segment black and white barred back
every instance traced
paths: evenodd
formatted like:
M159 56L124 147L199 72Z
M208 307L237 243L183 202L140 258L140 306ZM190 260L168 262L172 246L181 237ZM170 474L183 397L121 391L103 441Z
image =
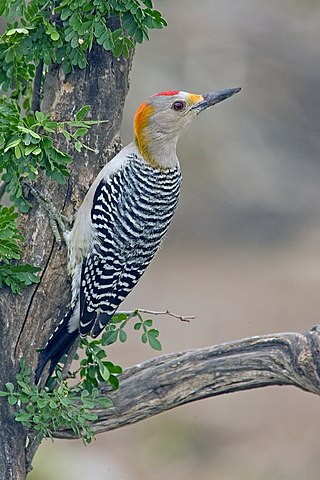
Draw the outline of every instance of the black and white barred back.
M130 156L123 166L105 181L101 181L96 190L91 213L91 218L96 236L90 252L83 262L80 292L80 334L84 335L90 332L93 337L97 336L105 326L123 300L127 296L144 272L157 251L170 223L178 202L181 183L181 174L179 165L171 169L161 170L148 165L136 156Z
M170 223L178 202L181 183L181 174L179 165L171 169L161 170L148 165L141 159L135 155L127 158L122 167L100 183L96 190L91 213L91 219L94 229L94 237L87 255L83 260L79 295L71 309L54 331L40 355L34 381L38 383L46 364L50 361L48 378L63 355L67 353L79 334L84 335L90 333L94 338L102 331L123 300L127 296L146 269L158 249Z

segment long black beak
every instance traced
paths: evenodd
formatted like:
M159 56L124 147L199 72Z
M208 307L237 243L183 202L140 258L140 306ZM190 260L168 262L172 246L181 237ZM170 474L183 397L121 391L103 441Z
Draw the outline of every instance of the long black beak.
M231 88L209 93L203 95L203 101L200 102L195 105L191 108L199 110L199 112L204 110L207 108L227 99L228 98L239 92L242 89L239 87L235 88Z

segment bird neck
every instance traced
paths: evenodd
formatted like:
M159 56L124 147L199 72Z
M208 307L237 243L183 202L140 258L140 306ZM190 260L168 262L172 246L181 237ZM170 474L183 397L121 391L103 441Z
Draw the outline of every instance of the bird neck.
M134 121L134 125L135 143L142 158L150 165L156 168L162 169L173 168L178 164L178 159L176 153L177 138L175 134L162 133L157 129L156 124L149 121L154 112L153 107L145 102L139 106L139 108L136 113Z
M179 162L177 156L176 151L177 139L162 139L159 135L151 137L146 131L143 136L135 137L135 142L139 152L147 164L151 165L152 167L157 168L163 170L176 167Z

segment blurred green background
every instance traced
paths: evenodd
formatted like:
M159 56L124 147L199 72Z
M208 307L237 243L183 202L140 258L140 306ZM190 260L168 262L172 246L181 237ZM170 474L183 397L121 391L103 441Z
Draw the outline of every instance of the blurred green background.
M156 7L162 11L169 24L165 31L153 32L149 43L138 47L135 55L123 125L123 142L128 143L132 137L132 120L135 109L148 96L158 91L175 89L201 93L227 87L242 86L241 93L209 110L197 119L181 139L178 147L184 178L181 200L173 224L160 252L144 277L125 303L126 308L170 309L181 314L194 314L198 317L190 325L168 318L157 318L156 325L160 330L164 353L203 346L253 335L283 331L304 331L318 323L320 304L320 126L320 5L318 1L266 0L155 0ZM175 480L320 480L319 398L292 388L273 387L205 400L164 414L136 425L102 435L88 449L74 441L45 442L38 451L29 480L72 480L90 478L97 480L162 480L169 477ZM133 332L126 344L110 347L110 359L125 366L143 361L156 353L141 345Z

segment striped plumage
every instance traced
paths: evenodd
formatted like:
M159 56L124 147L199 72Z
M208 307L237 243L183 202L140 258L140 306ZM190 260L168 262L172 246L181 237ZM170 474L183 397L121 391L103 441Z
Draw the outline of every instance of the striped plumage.
M144 272L157 251L170 223L178 202L181 182L181 173L176 151L177 140L181 134L201 111L237 93L241 89L230 89L204 95L198 95L175 91L163 92L150 98L140 106L136 113L134 123L135 140L114 157L101 171L91 186L78 212L71 232L64 232L68 248L68 268L72 278L72 292L71 309L52 334L40 355L35 378L37 383L45 367L50 360L49 376L63 354L67 353L78 336L90 334L95 338L103 329Z
M174 168L163 171L145 164L142 159L136 155L130 155L119 170L112 175L106 182L101 181L96 190L91 215L92 223L96 233L96 238L87 257L83 263L81 285L82 289L80 325L80 334L84 335L90 332L93 337L97 336L105 326L123 300L127 296L146 269L159 247L160 243L168 228L177 204L180 190L181 176L179 165Z

